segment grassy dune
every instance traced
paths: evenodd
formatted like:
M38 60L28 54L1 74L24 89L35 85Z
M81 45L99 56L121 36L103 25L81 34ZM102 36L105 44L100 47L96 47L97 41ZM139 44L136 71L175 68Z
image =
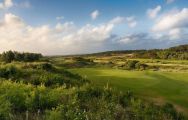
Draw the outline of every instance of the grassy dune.
M108 82L110 86L112 86L117 89L123 91L131 90L132 91L137 95L141 97L145 97L150 98L154 100L156 100L156 102L170 102L176 105L178 109L183 111L187 116L188 114L188 76L187 72L172 72L152 71L131 71L112 69L92 68L78 68L76 69L70 69L71 72L77 73L91 80L95 85L100 86L105 86Z

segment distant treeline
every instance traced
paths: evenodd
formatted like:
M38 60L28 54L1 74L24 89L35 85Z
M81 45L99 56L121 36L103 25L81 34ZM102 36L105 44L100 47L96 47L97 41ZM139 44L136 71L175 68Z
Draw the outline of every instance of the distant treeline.
M13 61L17 61L30 62L36 61L40 59L41 57L42 59L42 54L34 53L23 53L25 52L21 53L16 51L10 51L12 50L4 52L0 55L2 61L3 60L5 62L9 63Z
M134 53L133 57L140 58L146 58L161 59L171 59L184 60L188 60L188 45L179 45L181 46L172 47L168 49L161 49L151 50L147 50L143 52L138 52Z
M114 51L110 51L98 53L92 54L89 55L104 56L110 56L115 55L126 54L129 56L127 57L134 58L144 58L161 59L169 59L184 60L188 60L188 45L182 45L174 47L173 47L166 49L160 49L144 50L130 50Z

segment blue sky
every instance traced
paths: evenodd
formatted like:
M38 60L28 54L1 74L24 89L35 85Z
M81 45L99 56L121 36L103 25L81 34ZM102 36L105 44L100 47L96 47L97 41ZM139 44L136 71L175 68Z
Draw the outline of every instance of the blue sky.
M0 0L0 31L3 35L0 35L0 52L11 49L12 50L34 52L39 52L50 55L59 54L74 54L98 52L108 50L131 49L139 49L162 48L170 47L170 46L188 43L187 31L188 23L188 0Z
M56 23L55 18L58 16L64 16L66 21L73 21L77 23L79 25L83 25L87 23L91 23L96 24L108 21L110 19L111 19L116 16L131 16L133 15L137 17L141 20L147 20L146 15L145 13L148 8L153 8L157 6L158 5L160 5L164 7L162 11L163 11L175 8L180 8L187 7L188 5L188 1L186 0L177 0L174 2L170 4L166 4L165 0L117 0L119 1L113 0L44 0L32 0L24 0L28 2L32 6L28 9L19 8L14 8L10 10L12 12L21 16L25 19L26 22L33 25L43 24L47 23L52 24ZM99 17L99 19L95 21L91 21L89 14L95 10L99 10L101 14ZM20 3L24 2L23 1L23 0L15 0L15 2Z

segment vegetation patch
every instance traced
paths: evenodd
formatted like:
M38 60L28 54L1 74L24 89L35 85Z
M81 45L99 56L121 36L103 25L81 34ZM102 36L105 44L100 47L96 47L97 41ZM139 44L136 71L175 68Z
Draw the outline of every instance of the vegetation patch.
M178 47L162 50L141 50L121 52L109 52L109 54L104 54L106 53L78 56L52 57L44 57L40 54L30 53L21 53L13 51L4 52L1 56L0 69L0 120L71 120L75 119L82 120L136 120L185 120L188 112L187 89L188 89L187 78L187 66L188 64L185 51L187 50L187 46L180 46ZM164 101L160 103L150 100L153 98L162 98ZM183 110L185 117L179 110L178 112L174 106L178 105ZM161 70L171 70L178 69L178 72L165 72ZM141 58L156 58L154 59L139 59ZM180 61L172 59L185 59Z

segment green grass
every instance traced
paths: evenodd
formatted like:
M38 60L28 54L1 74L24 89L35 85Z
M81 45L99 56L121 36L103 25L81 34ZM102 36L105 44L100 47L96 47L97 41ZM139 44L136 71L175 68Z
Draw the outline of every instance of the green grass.
M188 73L186 72L172 72L152 71L130 71L114 69L91 68L90 68L81 68L77 69L70 69L73 73L77 73L91 80L95 85L103 87L104 86L108 83L109 85L118 90L122 90L120 91L125 92L130 89L135 94L139 96L143 97L147 99L151 99L155 100L160 103L161 102L170 102L174 104L175 105L187 115L188 115Z

